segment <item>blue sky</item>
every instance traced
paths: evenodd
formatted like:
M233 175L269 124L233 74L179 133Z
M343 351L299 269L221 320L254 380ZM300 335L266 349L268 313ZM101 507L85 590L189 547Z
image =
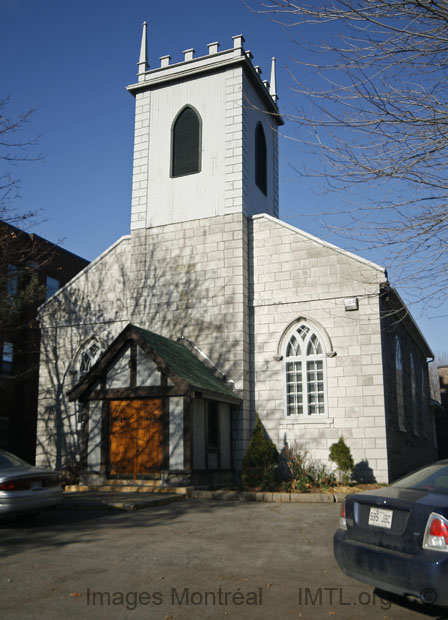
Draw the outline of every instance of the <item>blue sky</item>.
M19 164L12 172L21 180L21 208L42 211L41 221L33 231L75 253L92 260L118 238L129 233L134 100L124 87L135 82L141 35L141 24L146 19L149 25L149 61L153 68L159 66L159 56L170 54L174 63L183 59L182 51L193 46L198 56L207 53L207 43L219 41L223 50L232 47L232 36L242 33L257 65L262 66L264 79L269 79L271 56L277 56L279 104L281 111L291 111L297 103L287 68L294 67L292 57L306 54L275 24L265 16L252 13L241 0L128 0L0 0L0 53L1 97L11 96L10 113L22 112L32 107L35 111L26 130L27 136L41 136L36 151L44 155L43 162ZM300 167L307 155L303 148L284 137L280 142L280 206L282 219L347 249L353 249L347 241L336 237L326 229L319 213L337 205L340 197L321 194L319 181L301 177L291 168L291 164ZM431 347L437 352L448 352L447 308L438 309L431 318L422 314L419 306L413 306L412 311ZM362 255L387 267L378 251L362 251ZM292 134L294 128L286 125L283 132Z

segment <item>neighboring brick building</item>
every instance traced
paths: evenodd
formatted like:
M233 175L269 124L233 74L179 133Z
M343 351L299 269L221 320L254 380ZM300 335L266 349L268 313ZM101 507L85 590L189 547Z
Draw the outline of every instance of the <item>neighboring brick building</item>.
M169 56L162 57L160 68L148 70L144 35L137 83L128 88L136 99L135 149L130 235L121 238L42 307L40 316L43 328L38 444L39 460L59 467L79 461L86 475L102 479L110 475L141 476L155 473L173 481L184 479L200 482L227 479L238 472L257 414L280 451L285 444L306 449L313 458L328 461L329 446L343 434L352 451L358 476L384 482L434 458L435 449L430 427L427 359L433 354L380 266L279 221L277 128L283 122L278 112L273 63L270 85L263 83L240 36L234 38L234 48L219 53L217 43L209 44L209 55L193 59L193 50L186 50L184 61L171 65ZM186 349L200 360L204 371L191 374Z
M2 363L0 371L0 447L8 450L33 463L35 458L38 388L40 337L40 329L36 318L38 302L41 296L48 298L89 263L85 260L34 234L30 234L0 221L0 268L3 272L0 276L2 307L2 324L0 328L0 345L2 352ZM10 311L17 306L17 311Z

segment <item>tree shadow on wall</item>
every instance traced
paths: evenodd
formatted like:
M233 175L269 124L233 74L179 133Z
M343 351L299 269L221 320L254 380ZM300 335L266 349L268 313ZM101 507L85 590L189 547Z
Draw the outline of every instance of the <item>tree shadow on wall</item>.
M198 261L197 246L185 237L175 243L158 239L156 234L152 240L142 237L140 247L135 239L123 238L64 287L40 309L42 335L37 450L39 463L62 469L71 468L81 460L82 434L78 405L68 401L67 393L81 377L75 362L83 345L94 337L107 348L129 322L174 340L183 336L194 342L228 378L235 380L237 389L243 388L243 371L240 361L243 349L243 339L233 328L232 316L236 308L234 295L229 294L228 276L214 261ZM100 433L100 416L89 429L89 433Z

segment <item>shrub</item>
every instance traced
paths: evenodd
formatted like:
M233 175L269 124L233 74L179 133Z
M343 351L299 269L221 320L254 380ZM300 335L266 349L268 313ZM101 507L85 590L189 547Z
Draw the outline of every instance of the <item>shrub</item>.
M305 462L306 462L308 454L304 451L293 449L286 445L282 451L282 454L286 468L287 486L289 490L306 491L309 485L310 481Z
M63 486L68 485L76 485L80 483L81 469L81 464L73 459L67 459L61 471L59 470L60 482Z
M338 441L330 446L329 458L336 464L343 477L344 481L349 480L354 467L354 463L350 449L345 442L345 441L342 435Z
M282 452L285 462L288 480L284 485L285 490L291 490L305 492L313 488L329 488L335 485L337 481L335 475L330 471L325 463L317 463L310 460L306 451L295 449L285 446Z
M275 487L277 480L277 468L279 455L275 446L271 440L266 434L263 426L259 417L257 416L256 423L252 433L248 448L243 459L242 470L242 480L244 485L251 488L257 487L263 490L269 490Z
M328 466L324 463L311 463L308 467L308 471L312 481L312 486L318 488L331 488L337 484L337 480L335 474L329 470Z

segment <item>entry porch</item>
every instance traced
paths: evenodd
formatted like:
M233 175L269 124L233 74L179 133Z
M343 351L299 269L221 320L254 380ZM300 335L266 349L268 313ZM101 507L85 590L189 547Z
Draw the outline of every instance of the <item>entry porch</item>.
M78 404L81 421L81 466L83 479L89 483L103 483L107 480L152 480L171 485L216 484L231 481L233 476L232 441L232 420L242 402L226 382L221 379L188 348L182 344L130 324L121 333L110 345L90 370L69 393L69 399Z

